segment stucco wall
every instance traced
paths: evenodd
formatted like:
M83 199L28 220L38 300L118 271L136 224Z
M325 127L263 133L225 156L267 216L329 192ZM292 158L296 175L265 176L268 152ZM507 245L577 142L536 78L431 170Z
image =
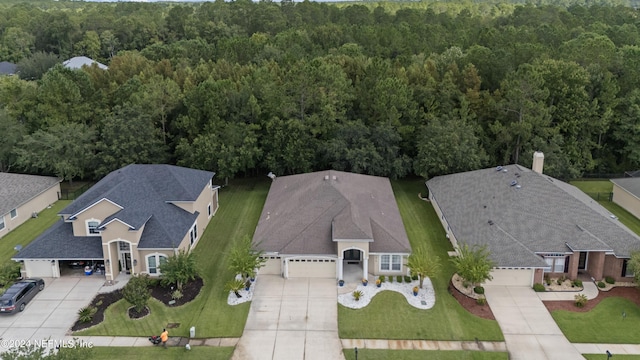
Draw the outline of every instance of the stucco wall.
M447 237L455 250L458 248L458 243L456 238L449 226L438 205L437 200L430 191L429 193L429 197L431 204L435 211L445 231Z
M1 238L11 231L31 218L33 213L38 213L57 201L60 190L60 184L56 182L56 185L16 208L17 212L17 216L12 219L9 213L2 215L4 218L5 228L0 231L0 238Z
M91 207L80 213L72 223L73 227L73 231L75 236L89 236L87 229L86 221L90 219L96 219L101 222L109 216L120 210L121 208L106 200L102 200Z
M616 184L613 184L613 202L619 205L628 211L632 214L637 218L640 218L640 200L625 190L620 187Z

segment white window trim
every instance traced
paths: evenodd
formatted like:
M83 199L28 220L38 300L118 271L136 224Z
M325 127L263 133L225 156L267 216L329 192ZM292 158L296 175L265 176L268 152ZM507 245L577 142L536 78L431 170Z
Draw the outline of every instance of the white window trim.
M18 215L17 208L10 210L10 216L12 220L18 217ZM15 212L15 215L14 215L11 213Z
M158 276L162 275L160 269L160 257L164 257L168 260L169 256L163 253L153 253L145 256L145 261L146 271L149 276ZM156 262L156 268L155 266L156 272L151 274L150 270L149 265L149 258L152 258L150 257L154 257Z
M1 231L7 228L6 227L4 216L0 216L0 231Z
M399 254L380 254L379 257L379 271L382 272L398 272L402 271L402 260L403 256ZM383 269L382 264L382 257L385 256L389 256L389 268L387 269ZM399 262L400 267L397 271L393 269L394 261L394 257L399 257Z
M194 246L198 241L199 237L197 226L197 220L190 229L189 232L189 234L190 246Z
M89 223L92 222L97 222L99 227L101 220L93 218L85 220L85 224L86 232L87 236L96 236L98 237L102 235L99 233L99 230L97 230L98 232L97 234L94 234L90 232Z
M208 218L211 218L213 216L213 212L212 203L209 203L207 207L208 214Z

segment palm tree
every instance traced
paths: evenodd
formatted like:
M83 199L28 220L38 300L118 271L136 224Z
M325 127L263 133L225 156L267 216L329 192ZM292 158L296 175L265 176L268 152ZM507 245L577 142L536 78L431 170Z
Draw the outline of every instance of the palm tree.
M412 276L418 276L419 280L419 287L422 289L424 278L436 276L440 269L440 263L438 258L434 256L430 256L425 246L421 246L413 250L412 254L408 258L407 266L410 270Z

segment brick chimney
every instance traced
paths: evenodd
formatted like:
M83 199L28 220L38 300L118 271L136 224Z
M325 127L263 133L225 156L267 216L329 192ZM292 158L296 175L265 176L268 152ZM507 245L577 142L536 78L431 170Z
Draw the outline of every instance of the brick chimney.
M534 152L533 157L532 170L536 172L541 174L543 173L544 155L541 151L538 151Z

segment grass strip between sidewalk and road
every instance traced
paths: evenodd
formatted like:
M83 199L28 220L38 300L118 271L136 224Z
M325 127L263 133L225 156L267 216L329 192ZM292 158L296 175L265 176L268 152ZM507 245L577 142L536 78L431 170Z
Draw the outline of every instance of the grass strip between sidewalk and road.
M232 347L214 347L204 346L192 347L190 351L182 347L172 347L164 348L160 346L154 347L96 347L92 349L91 360L110 360L114 359L123 360L159 360L157 359L168 360L172 359L181 360L227 360L231 358L234 348Z
M496 321L479 318L465 310L448 291L448 284L454 272L454 265L450 262L447 252L452 250L452 246L447 238L440 222L431 204L419 198L418 193L426 194L427 190L423 180L401 180L391 182L408 236L413 248L424 244L432 255L439 258L442 268L440 273L431 280L434 286L436 299L435 307L428 310L420 310L408 304L402 295L389 291L382 292L374 297L369 305L362 309L353 310L338 304L338 317L339 337L344 338L391 339L472 340L503 341L504 337ZM432 352L418 351L423 356Z
M358 359L377 360L397 359L408 360L421 360L425 359L434 360L509 360L508 353L504 352L463 351L431 350L389 350L367 349L358 349ZM355 349L344 349L345 360L355 360Z
M156 335L171 322L181 324L176 328L170 329L170 336L188 337L190 327L195 326L197 338L230 337L241 337L248 314L250 303L231 306L227 304L228 292L224 291L224 284L235 276L229 269L227 255L233 244L245 235L253 236L269 187L269 181L250 180L236 180L220 190L218 211L209 224L194 250L200 274L204 281L204 285L199 295L191 302L179 307L168 307L152 299L149 305L151 314L142 319L131 320L127 315L126 310L130 305L123 300L116 302L105 311L105 321L93 327L74 334L85 336L147 336Z

